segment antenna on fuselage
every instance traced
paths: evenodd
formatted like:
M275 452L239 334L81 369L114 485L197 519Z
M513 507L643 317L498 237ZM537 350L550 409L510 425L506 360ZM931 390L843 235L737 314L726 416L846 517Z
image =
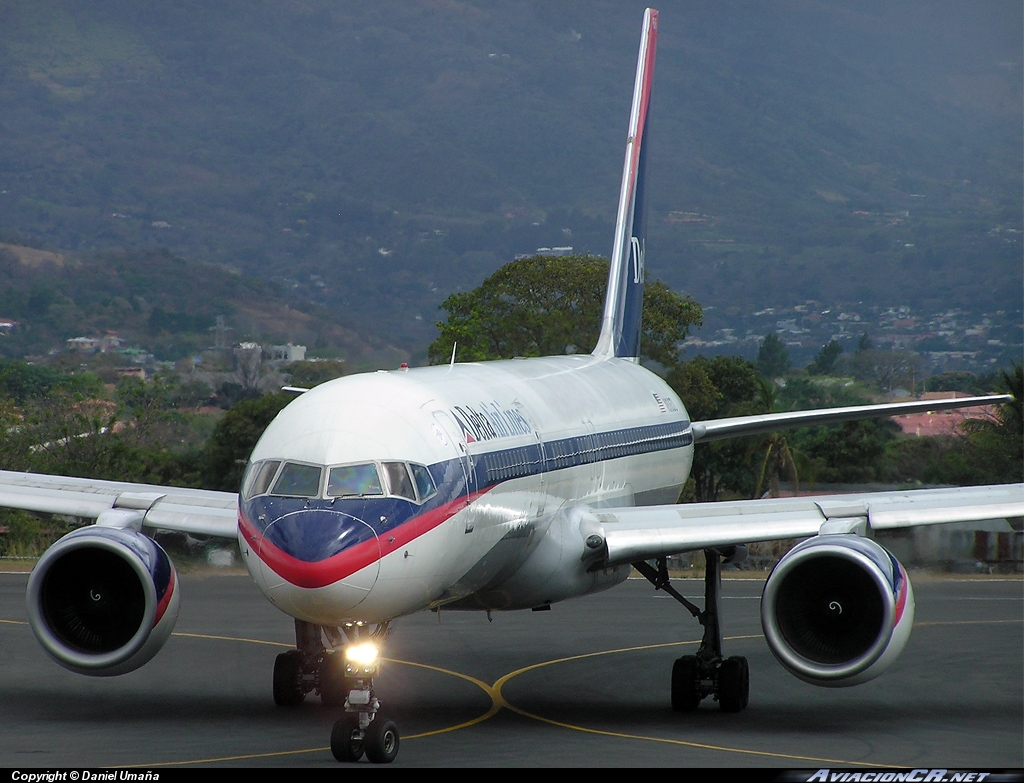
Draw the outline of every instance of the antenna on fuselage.
M592 355L604 358L621 357L635 360L639 357L644 279L644 260L646 228L644 202L647 118L651 94L658 26L658 11L648 8L645 13L637 66L612 254L600 337Z
M450 363L450 368L454 366L455 362L457 345L457 340L453 344L452 353Z

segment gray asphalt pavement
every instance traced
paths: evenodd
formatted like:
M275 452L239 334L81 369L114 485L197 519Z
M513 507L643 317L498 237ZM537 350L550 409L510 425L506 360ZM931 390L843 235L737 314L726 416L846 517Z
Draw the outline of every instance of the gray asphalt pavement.
M695 649L701 629L677 604L642 581L632 581L607 593L555 606L551 611L486 615L449 612L400 619L392 634L377 692L403 735L397 766L736 766L813 768L843 764L930 767L1023 767L1024 759L1024 581L917 578L917 625L902 658L881 678L853 689L822 689L794 680L774 659L761 637L758 612L761 581L725 581L726 654L748 656L751 670L751 703L745 712L728 716L707 701L696 714L676 715L669 709L669 675L673 658ZM0 766L16 767L214 764L237 766L336 766L326 746L336 713L312 698L296 709L276 709L270 692L274 656L293 643L292 621L268 604L245 575L184 575L181 613L174 636L151 664L120 678L87 678L67 672L48 659L25 624L24 593L27 575L0 573ZM683 593L699 597L701 583L682 581Z

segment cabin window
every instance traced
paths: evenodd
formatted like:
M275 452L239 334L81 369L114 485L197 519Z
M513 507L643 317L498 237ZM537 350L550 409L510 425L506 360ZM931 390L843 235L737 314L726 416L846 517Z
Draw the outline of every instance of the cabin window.
M365 495L379 496L385 494L375 464L369 463L331 468L329 475L326 493L326 497L367 496Z
M311 497L317 497L319 493L322 469L318 466L295 463L286 463L274 485L272 494L286 496Z

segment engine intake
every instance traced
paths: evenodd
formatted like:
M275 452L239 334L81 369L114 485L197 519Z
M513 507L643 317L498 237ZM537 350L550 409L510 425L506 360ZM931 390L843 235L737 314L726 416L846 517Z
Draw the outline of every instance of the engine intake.
M854 535L822 535L799 544L778 563L765 584L761 606L762 626L770 648L782 665L799 678L817 685L836 687L858 684L880 675L898 656L908 639L914 616L913 591L904 569L888 551L871 540Z
M179 603L178 581L174 567L164 550L155 541L133 530L92 526L72 532L53 545L38 562L29 580L26 600L30 626L45 650L61 665L75 672L96 676L110 676L131 672L149 661L166 644L177 618Z

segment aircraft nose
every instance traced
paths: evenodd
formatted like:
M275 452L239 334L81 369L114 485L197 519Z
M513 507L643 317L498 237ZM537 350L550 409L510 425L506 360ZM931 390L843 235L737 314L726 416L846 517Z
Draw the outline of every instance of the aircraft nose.
M286 513L275 519L265 529L258 548L261 576L268 595L279 607L295 616L328 620L351 610L364 600L374 585L379 574L380 546L376 531L359 517L329 509L310 508ZM329 611L330 619L322 615Z

